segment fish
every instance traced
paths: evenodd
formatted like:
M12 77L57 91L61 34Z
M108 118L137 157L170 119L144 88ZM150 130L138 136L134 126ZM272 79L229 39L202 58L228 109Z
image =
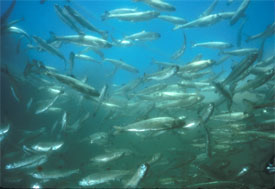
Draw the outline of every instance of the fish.
M256 39L263 38L267 38L271 36L272 35L274 35L275 31L275 22L271 24L266 27L265 31L262 32L258 34L251 36L249 36L246 40L246 42L248 42L252 41Z
M252 169L251 165L249 165L242 167L242 169L237 173L236 177L241 177L249 173L250 170L251 172L251 167Z
M153 58L152 61L152 63L158 65L160 67L164 67L177 66L181 66L179 65L174 63L168 62L166 62L158 61Z
M246 22L247 22L247 18L245 18L241 24L238 31L237 36L237 47L240 47L241 45L242 39L243 29Z
M195 188L193 189L198 188L202 188L200 187L207 188L222 188L220 187L225 188L243 188L247 186L243 183L234 181L230 181L226 180L227 181L220 180L218 181L214 181L202 183L190 184L192 185L187 185L184 187L188 189Z
M14 20L8 23L0 23L2 24L1 27L1 32L3 33L7 31L8 31L9 28L22 21L24 21L24 17L22 17L22 18ZM21 30L23 29L18 29Z
M155 117L157 118L153 118L145 120L144 120L134 123L128 125L123 127L118 126L114 126L114 130L115 129L119 131L136 132L159 131L162 130L167 130L181 127L184 125L185 121L183 117L178 117L180 118L175 119L171 117Z
M235 13L231 19L230 21L230 25L234 25L240 18L241 17L245 14L244 13L248 6L250 2L250 0L243 0L243 1L239 7L235 12Z
M11 26L7 28L6 32L19 34L22 35L31 42L32 42L32 40L28 33L23 30L19 28L14 26Z
M1 123L0 134L0 136L7 134L10 128L10 124L4 125L4 127Z
M224 87L221 83L217 82L212 82L213 85L218 92L227 100L228 104L228 109L231 110L231 108L233 101L233 96L229 91L229 90Z
M269 174L274 174L275 172L275 155L272 155L272 156L268 162L267 162L265 167L264 170L265 173L271 175Z
M64 142L60 141L56 142L38 142L38 143L31 146L31 147L34 151L41 152L47 152L59 150L64 144Z
M69 72L70 75L73 75L72 72L74 65L75 61L74 63L75 55L75 53L73 52L71 52L69 57L69 61L70 65Z
M156 80L158 81L170 78L171 77L177 73L179 69L179 67L177 66L172 66L170 67L164 68L164 69L158 72L157 72L150 74L146 74L144 75L144 79L145 81L152 80Z
M116 9L108 11L109 14L119 14L128 13L132 13L137 12L137 8L119 8L117 9Z
M146 32L144 29L143 31L127 36L124 37L123 40L127 40L140 41L150 41L159 39L162 36L159 33L155 32Z
M131 91L132 91L136 88L143 83L143 78L138 78L134 80L131 80L133 81L126 83L128 84L125 84L119 88L114 91L114 94L119 94L123 93L126 94Z
M187 23L187 21L183 18L174 16L166 15L159 15L158 18L165 21L169 22L176 25L179 25Z
M222 14L222 16L219 14L212 14L202 17L199 18L195 20L188 22L185 24L176 25L173 29L174 30L176 30L184 28L201 27L205 27L216 24L218 22L224 19L223 16Z
M215 104L211 103L207 105L205 111L203 111L202 115L200 117L200 124L201 124L205 134L205 145L207 157L211 158L212 156L211 141L209 129L206 125L207 121L208 122L214 111L214 105Z
M207 15L211 14L211 11L212 13L215 8L218 2L218 0L213 0L213 2L211 4L200 16L201 17L207 16Z
M143 2L147 4L153 8L155 8L161 11L176 11L176 8L170 4L164 1L160 0L133 0L136 2Z
M250 54L258 54L259 50L256 48L242 48L244 49L240 49L229 51L224 51L221 53L230 55L235 56L244 56Z
M68 177L74 174L78 174L79 173L79 169L74 169L76 170L64 170L66 171L62 170L63 171L59 170L55 170L39 171L35 171L29 174L33 177L33 178L45 180L58 179Z
M66 9L60 7L59 5L55 4L54 7L55 10L60 19L66 24L80 35L84 35L84 31L83 33L74 22L72 19L72 18L69 13Z
M67 61L66 58L64 56L60 51L59 53L59 50L49 44L43 39L37 36L33 36L33 39L38 43L40 47L44 49L46 51L62 59L65 63L66 65Z
M16 2L16 0L13 0L8 8L1 16L1 27L2 29L2 25L6 23L15 6Z
M184 39L184 41L182 47L174 53L171 57L171 59L175 60L179 58L184 54L186 47L186 37L185 33L183 33Z
M265 74L259 76L255 79L247 82L247 83L240 87L236 89L236 92L242 92L248 90L252 88L255 89L261 86L274 77L274 73L275 73L274 71L275 69L270 69L272 70L268 70Z
M98 63L96 64L101 64L102 62L97 60L90 56L83 54L75 54L75 58L88 61L91 62Z
M108 89L108 85L107 84L103 86L100 92L100 94L98 98L98 102L97 100L98 103L93 114L94 117L97 113L104 99L105 97L106 99Z
M44 74L52 78L54 78L63 83L78 91L84 95L86 95L92 97L98 97L100 95L98 91L93 87L83 82L72 77L57 73L49 71L45 71Z
M120 158L124 156L124 155L128 155L132 153L128 150L121 149L117 149L117 150L112 151L105 154L99 155L96 156L90 159L90 161L91 161L98 164L106 163Z
M67 5L64 5L64 8L67 10L71 17L73 17L79 24L93 32L95 32L101 35L103 39L107 39L108 35L107 32L101 30L92 25L89 21L84 18L81 14L71 7Z
M108 134L104 132L98 132L96 133L95 133L89 136L90 144L102 144L106 142L108 137Z
M26 157L20 160L6 165L5 168L7 170L23 168L29 168L34 167L38 165L40 165L46 162L47 160L47 156L45 155L31 155L33 156Z
M32 104L33 100L33 98L30 98L30 99L27 104L26 106L27 110L29 110Z
M145 177L149 170L150 165L148 163L144 163L140 165L136 172L126 184L124 187L125 188L137 188L137 187L141 180Z
M206 59L208 60L202 60L191 62L187 64L183 65L185 66L180 67L179 72L194 71L198 71L206 68L210 66L215 64L215 61L210 59Z
M202 47L211 48L222 49L231 48L233 45L229 43L217 41L215 42L211 42L197 43L192 45L192 47Z
M57 100L63 92L62 90L58 95L56 95L54 99L51 101L50 102L50 103L43 107L38 109L39 110L36 110L35 114L39 114L44 112L48 110Z
M223 113L215 115L210 118L213 120L222 121L226 122L229 121L233 122L234 121L238 121L243 120L250 117L251 116L247 113L243 112L231 112L227 113Z
M10 87L12 94L12 95L17 102L20 102L20 100L18 96L15 91L14 87L11 85Z
M136 68L128 64L127 64L121 60L112 59L108 58L104 58L104 62L109 62L113 64L118 68L120 68L133 73L139 73L139 70Z
M224 80L222 83L224 85L231 83L238 80L238 79L241 75L243 73L252 65L257 58L258 54L256 53L252 53L254 54L247 55L239 64L234 67L230 73Z
M242 135L254 136L254 137L263 139L273 142L275 141L275 134L272 130L272 132L256 131L250 130L252 131L248 130L246 131L242 131L238 133Z
M235 1L233 0L227 0L226 5L228 6Z
M59 41L76 44L77 45L90 47L99 48L111 48L112 46L112 44L104 39L95 36L89 35L75 35L61 36L57 36L53 33L51 31L51 34L54 42L55 41Z
M183 80L179 83L178 83L180 86L192 88L201 88L210 87L211 84L208 82L194 82Z
M67 113L66 110L63 114L61 124L61 130L65 130L67 127Z
M129 173L129 171L125 170L111 170L107 171L103 171L91 174L86 177L85 177L78 182L78 185L83 187L92 186L104 183L109 183L107 182L118 180L124 176L128 175Z
M70 126L68 123L66 127L65 125L65 129L64 131L69 133L73 133L79 130L85 121L90 117L90 113L88 111L84 116L78 119L72 124Z
M112 14L109 12L105 12L105 14L101 16L102 20L103 21L107 19L114 18L116 18L120 20L134 22L138 22L150 20L154 18L157 18L160 14L159 12L153 11L142 11L144 12L139 11L141 12L137 12L119 13Z

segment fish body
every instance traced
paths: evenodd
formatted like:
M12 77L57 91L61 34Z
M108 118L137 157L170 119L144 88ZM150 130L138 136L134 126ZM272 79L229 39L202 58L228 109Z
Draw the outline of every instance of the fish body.
M201 60L193 62L191 62L181 67L180 66L179 72L183 72L184 70L184 72L189 71L196 71L204 69L216 63L214 62L216 61L209 59L207 60Z
M225 51L221 53L226 54L234 56L243 56L251 54L256 54L260 51L256 48L243 48L245 49L240 49L229 51Z
M54 179L58 179L68 177L74 174L75 174L79 173L79 169L75 169L77 170L59 171L61 170L45 171L39 171L38 173L38 171L31 173L31 176L37 179L48 180Z
M143 2L147 4L153 8L155 8L161 11L175 11L176 9L175 7L168 3L161 0L133 0L136 1Z
M218 3L218 0L214 0L211 4L200 16L201 17L207 16L207 15L211 14L211 13L214 9L215 8L217 3Z
M158 80L156 81L167 79L176 74L179 69L179 67L177 66L170 66L172 67L168 67L158 72L150 74L146 74L144 77L145 80Z
M147 163L143 163L145 164L140 165L137 171L136 172L126 184L124 188L137 188L137 187L140 182L146 175L149 169L149 164Z
M186 47L186 37L185 33L183 33L184 39L184 41L182 47L178 50L172 55L171 59L175 60L179 58L184 54Z
M75 54L75 58L85 60L91 62L98 63L96 64L101 64L101 61L99 61L90 56L83 54Z
M176 25L179 25L187 23L187 21L183 18L174 16L166 15L159 15L158 18L168 22L172 23Z
M107 33L99 29L94 26L87 20L78 12L74 9L67 5L66 5L63 7L67 10L71 17L73 17L79 24L93 32L95 32L101 35L102 37L102 38L106 39L107 37Z
M110 59L111 58L106 58L103 60L111 63L115 65L115 66L128 71L130 72L137 73L139 72L138 69L128 64L127 64L124 62L120 60Z
M81 46L85 46L99 48L108 48L112 47L112 44L104 39L95 36L89 35L71 35L67 36L54 36L53 39L55 41L60 41L69 43L73 43Z
M275 34L275 21L274 23L267 26L265 30L265 31L262 32L258 34L251 36L249 36L246 40L246 42L249 42L253 40L261 38L265 38L270 37L270 36Z
M45 162L47 160L47 156L45 155L34 155L32 156L31 156L27 158L25 158L19 161L9 164L8 163L5 167L5 169L9 170L11 169L24 168L36 166L37 164L41 164Z
M99 184L106 183L108 182L117 180L130 173L128 172L130 171L122 170L108 170L110 171L105 171L92 174L82 179L78 182L79 186L84 186L84 187L97 185Z
M245 119L249 117L249 114L242 112L233 112L231 113L224 113L215 115L211 117L212 120L225 121L239 121Z
M202 17L192 21L188 22L185 24L179 25L177 25L172 29L175 30L183 28L201 27L204 27L212 25L220 21L222 18L222 17L218 15L220 14L210 14L210 15Z
M243 73L252 65L257 58L258 54L252 54L250 55L249 55L242 60L239 64L234 67L230 73L223 82L224 85L225 83L225 85L233 82L237 80L238 80L238 79L242 74Z
M84 34L76 25L74 21L73 21L71 16L69 15L68 11L63 8L62 9L59 5L55 4L54 7L55 10L60 19L66 24L80 35L84 35Z
M175 119L171 117L156 117L158 118L153 118L145 120L140 121L123 127L114 126L114 128L121 131L136 132L156 131L171 129L183 126L184 124L184 120L180 119Z
M134 22L138 22L150 20L159 16L160 14L159 12L153 11L146 11L142 12L132 12L126 13L112 14L108 12L107 12L103 15L102 16L102 20L104 20L112 18L116 18L120 20Z
M32 149L39 152L43 152L54 151L58 150L65 144L62 142L40 142L36 144L31 146Z
M128 13L132 13L137 12L137 8L119 8L117 9L116 9L108 11L109 14L119 14Z
M124 37L123 40L127 40L140 41L148 41L155 40L160 38L160 34L156 32L147 32L143 30L143 31L127 36Z
M122 151L116 150L116 151L105 153L107 154L99 155L90 159L92 161L96 163L103 164L101 163L106 163L120 158L127 153L124 152L126 151Z
M250 2L250 0L243 0L243 1L239 7L236 11L234 15L233 16L230 21L230 25L233 25L238 21L240 17L242 17L244 13Z
M19 28L14 26L11 26L7 28L7 32L21 34L22 35L31 42L32 42L31 38L28 33L23 30Z
M89 85L76 79L72 77L61 74L56 73L47 71L45 74L50 77L54 78L63 83L66 84L85 95L93 97L97 97L99 96L99 92L96 89Z
M222 49L231 48L233 45L229 43L223 42L206 42L204 43L197 43L192 46L193 47L202 47L211 48Z
M34 39L41 47L42 48L46 51L47 51L52 54L57 56L63 60L64 60L65 64L67 61L63 54L60 52L54 47L49 44L43 39L37 36L33 36Z

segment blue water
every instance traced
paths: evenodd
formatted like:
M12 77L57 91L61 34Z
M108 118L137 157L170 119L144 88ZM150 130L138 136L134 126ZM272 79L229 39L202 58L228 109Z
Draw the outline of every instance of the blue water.
M101 49L105 57L124 61L140 70L137 74L120 69L116 73L113 78L107 77L115 67L110 63L105 62L100 65L81 61L74 63L73 75L78 79L88 78L87 83L99 91L107 83L109 87L126 84L149 73L155 72L159 70L158 66L152 64L152 58L158 61L175 63L183 65L191 61L199 54L203 54L203 59L209 59L218 60L221 56L219 50L198 47L192 48L193 43L213 41L221 41L230 43L234 45L231 50L236 49L237 35L242 19L232 26L229 25L230 20L224 20L210 26L189 28L173 31L174 24L156 18L148 21L140 22L130 22L113 19L101 20L101 16L106 11L121 8L136 8L141 11L155 10L142 2L136 2L129 0L93 0L79 1L75 0L67 1L46 1L41 5L38 0L17 0L15 7L7 21L25 18L15 26L22 29L32 36L38 36L44 39L50 39L49 32L53 32L58 36L77 35L73 30L60 20L54 9L54 5L69 5L78 11L96 27L109 33L108 41L112 42L110 35L117 39L122 39L124 36L143 31L157 32L161 34L160 40L141 42L129 47L114 47L107 49ZM29 98L34 97L34 104L40 100L47 100L48 95L37 91L37 86L28 80L20 85L20 103L16 102L10 90L10 82L8 78L1 76L1 122L11 122L16 131L6 138L10 141L5 143L1 151L4 155L22 148L22 144L18 145L23 130L36 130L43 127L52 127L55 120L61 121L62 114L41 115L37 116L33 114L34 108L29 111L25 110ZM58 183L48 185L41 182L41 185L56 187L78 187L78 181L89 174L91 167L87 168L90 157L99 154L103 151L101 147L95 147L92 152L89 145L79 146L73 142L78 141L92 133L101 131L110 132L114 125L126 125L139 119L138 115L144 111L139 107L137 112L124 112L115 120L110 120L105 123L102 119L107 113L101 108L99 114L95 119L90 117L83 130L78 133L62 136L66 144L66 149L58 154L58 161L50 160L53 164L48 167L60 166L73 169L80 168L81 174L71 179L64 179ZM14 33L1 35L1 66L6 64L10 72L16 76L21 77L27 62L36 59L40 60L47 66L51 66L57 69L59 73L67 75L69 71L64 69L64 62L59 58L47 52L40 52L26 48L29 42L24 37L21 41L20 53L16 53L16 47L20 36ZM156 152L167 152L164 156L170 164L179 157L178 151L167 151L167 149L182 149L186 141L191 141L192 137L181 140L179 136L171 134L165 138L157 138L153 141L134 139L127 135L121 138L112 138L113 142L106 147L131 147L138 155L132 159L125 159L122 165L122 169L136 169L139 164ZM275 2L271 0L252 0L245 12L247 19L243 30L241 48L259 48L261 44L261 39L254 40L248 43L244 41L249 37L264 31L268 25L274 23L275 13ZM177 16L190 21L197 19L202 12L209 7L212 1L206 0L166 0L176 8L176 12L161 12L161 14ZM156 168L156 173L150 173L148 177L140 187L161 187L170 188L169 186L159 184L159 178L165 175L170 178L175 178L179 180L170 186L178 189L186 184L180 180L186 174L191 181L187 184L195 184L190 175L197 175L182 168L178 172L173 169L170 173L160 168ZM62 101L57 103L63 110L68 112L68 120L72 123L82 117L87 112L92 112L94 106L86 102L79 105L78 99L81 93L74 93L68 88L69 100ZM19 186L28 187L36 181L31 178L26 171L12 173L3 171L5 164L17 160L13 158L1 160L1 178L10 177L22 178L26 180L15 184L4 181L4 186L18 187ZM231 161L235 163L226 174L232 177L239 168L237 161L245 162L245 158L258 165L267 161L261 156L253 162L252 157L261 152L253 149L241 149L240 155L232 157ZM258 188L275 186L270 175L264 175L262 180L254 180L260 178L253 173L262 171L254 167L247 177L235 181L246 183L255 184ZM212 13L235 11L243 1L236 0L228 6L225 0L220 0ZM225 70L224 77L230 73L233 63L240 61L243 57L233 57L222 64L210 69L215 73ZM266 39L262 59L272 56L275 52L274 35ZM59 49L68 60L70 52L79 52L85 48L72 44L65 44ZM181 47L183 42L183 31L187 39L187 45L184 54L177 60L172 60L170 56ZM273 147L275 143L267 143L261 141L256 145L264 151ZM1 16L10 5L11 1L1 0ZM238 106L239 101L233 104L235 111L243 111L242 105ZM122 187L124 184L116 183L112 185L100 185L100 187ZM120 169L119 165L114 163L106 169ZM90 51L86 54L100 60L99 56ZM188 115L196 114L199 107L195 110L188 110ZM166 109L152 115L160 115L165 116ZM180 157L185 166L191 158L187 155L187 163L183 160L185 156ZM82 28L86 34L100 36ZM185 153L196 153L190 148L186 148ZM91 172L95 173L102 170L97 167ZM180 112L176 110L172 114L177 116ZM226 157L217 157L217 162ZM59 82L51 80L53 86ZM214 123L218 126L224 123ZM221 113L225 109L218 109ZM273 153L269 150L268 155ZM204 174L198 173L200 177ZM43 139L48 137L43 135Z

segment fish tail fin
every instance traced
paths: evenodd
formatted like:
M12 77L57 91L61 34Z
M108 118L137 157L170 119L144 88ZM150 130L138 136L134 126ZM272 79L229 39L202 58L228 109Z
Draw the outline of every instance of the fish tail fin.
M106 31L101 31L100 34L101 34L103 39L107 39L108 37L108 33L110 32Z
M123 131L122 127L118 126L114 126L112 127L116 130L112 133L115 135L116 135L122 132Z
M57 40L56 35L54 32L50 31L49 34L50 32L50 40L48 41L56 41Z
M101 20L104 21L106 20L110 13L108 11L104 11L106 12L101 16Z
M156 62L157 61L153 58L152 57L151 64L155 64Z
M114 129L120 131L122 130L122 127L118 126L113 126Z
M243 99L243 103L245 104L246 108L245 112L250 113L253 111L253 107L255 106L255 103L247 99Z

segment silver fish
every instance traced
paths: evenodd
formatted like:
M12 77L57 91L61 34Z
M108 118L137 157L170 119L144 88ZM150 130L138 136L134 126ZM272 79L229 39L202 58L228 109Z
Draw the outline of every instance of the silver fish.
M139 72L138 69L128 64L127 64L124 62L120 60L117 60L108 58L104 58L104 62L105 61L109 62L113 64L117 67L128 71L130 72L137 73Z
M124 21L137 22L150 20L159 16L160 13L155 11L146 11L142 12L134 12L126 13L112 14L106 11L104 15L102 15L102 19L103 21L107 19L114 18L116 18Z
M127 40L140 41L148 41L155 40L160 38L160 34L155 32L147 32L143 30L143 31L127 36L124 37L123 40Z
M231 17L230 25L234 25L244 13L250 2L250 0L243 0L243 1L239 7L236 11L232 18Z
M168 3L161 0L133 0L136 2L143 2L147 4L152 7L162 11L175 11L176 9L175 7Z

